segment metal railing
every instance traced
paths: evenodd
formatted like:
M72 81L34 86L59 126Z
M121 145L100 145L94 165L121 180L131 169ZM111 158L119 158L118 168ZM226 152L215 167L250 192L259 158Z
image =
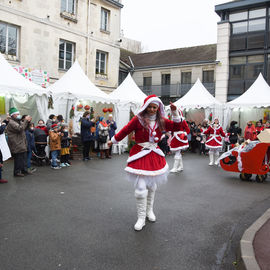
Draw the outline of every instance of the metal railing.
M155 94L156 95L162 97L174 97L179 98L185 95L191 88L194 84L172 84L168 85L157 85L143 86L139 86L140 89L147 95ZM210 93L214 96L215 94L215 83L203 83L203 84Z

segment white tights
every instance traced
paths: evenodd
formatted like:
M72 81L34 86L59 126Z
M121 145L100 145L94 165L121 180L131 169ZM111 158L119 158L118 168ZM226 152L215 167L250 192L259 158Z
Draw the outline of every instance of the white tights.
M218 156L220 151L219 149L211 149L210 148L209 153L214 153L212 154Z
M157 189L157 185L155 184L150 187L151 186L147 186L147 184L144 178L142 177L144 176L138 176L138 179L135 185L135 190L141 192L148 189L154 191Z
M180 149L176 151L175 150L175 154L174 159L180 159L182 157L181 153L181 149Z

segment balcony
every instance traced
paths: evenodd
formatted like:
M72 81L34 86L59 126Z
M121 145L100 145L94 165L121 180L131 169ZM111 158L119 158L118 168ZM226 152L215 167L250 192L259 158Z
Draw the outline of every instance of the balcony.
M139 87L146 95L150 95L154 94L162 98L169 97L173 100L174 99L176 100L180 98L186 94L191 88L194 84L171 84L169 85L159 85L143 86L139 86ZM215 94L215 83L203 83L203 84L210 93L214 96Z

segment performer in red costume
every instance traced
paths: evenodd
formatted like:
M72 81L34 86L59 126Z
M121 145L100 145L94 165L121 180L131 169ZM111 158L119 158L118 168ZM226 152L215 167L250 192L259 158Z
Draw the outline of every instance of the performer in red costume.
M165 118L164 106L161 100L154 95L151 95L146 98L143 105L136 116L110 140L109 145L119 142L132 132L135 131L135 144L130 151L130 153L125 170L128 174L129 179L134 182L135 188L135 195L137 207L137 211L138 219L134 227L135 230L139 231L144 227L146 217L153 222L157 219L153 211L154 198L157 185L167 181L168 169L168 165L165 159L164 154L157 145L161 138L163 131L179 131L181 126L179 115L174 104L170 104L173 120L173 122Z
M214 123L208 127L208 129L203 133L210 136L206 142L206 148L210 149L209 150L209 157L210 161L209 165L211 166L214 165L214 155L215 157L215 165L218 165L219 152L221 151L222 147L222 137L225 137L225 134L222 128L219 124L219 122L218 118L214 118Z
M173 168L169 171L174 173L176 172L183 171L183 164L181 151L187 149L189 146L187 135L187 134L191 133L187 123L184 118L181 110L179 110L179 112L181 119L181 126L180 131L174 132L173 135L170 145L170 150L175 153L174 159L174 163Z

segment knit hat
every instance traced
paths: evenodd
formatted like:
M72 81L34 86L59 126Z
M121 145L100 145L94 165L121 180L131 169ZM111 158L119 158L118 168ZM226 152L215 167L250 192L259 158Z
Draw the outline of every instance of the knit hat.
M54 124L50 127L53 129L56 127L58 127L58 124Z
M10 117L11 116L15 114L19 114L19 112L15 107L11 107L13 108L10 108L9 113Z
M162 118L163 116L164 118L165 114L164 106L161 100L155 95L151 95L145 98L143 106L141 107L138 113L139 114L145 110L148 106L149 104L153 103L159 106L159 110L161 114Z

